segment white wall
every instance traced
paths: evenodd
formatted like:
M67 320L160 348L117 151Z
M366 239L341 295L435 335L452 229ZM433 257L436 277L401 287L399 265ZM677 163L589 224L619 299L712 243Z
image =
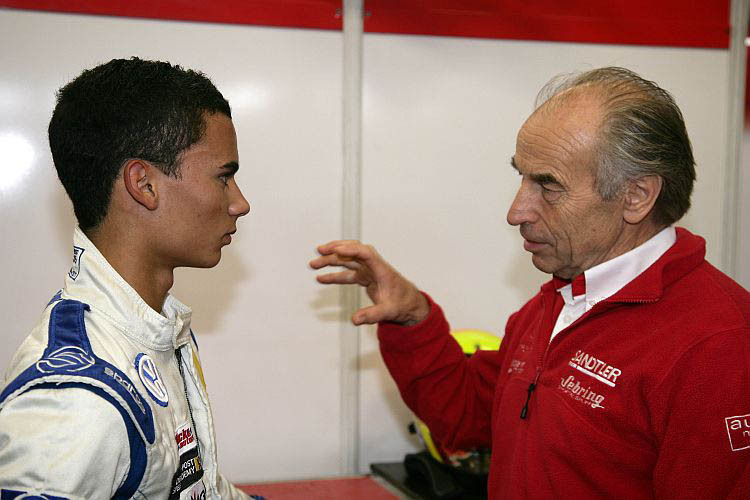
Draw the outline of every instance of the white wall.
M336 291L316 286L306 265L316 243L339 237L341 222L341 33L18 12L0 10L0 44L14 49L0 51L0 140L12 133L28 141L32 155L28 172L16 182L19 161L4 160L0 145L0 253L6 273L0 296L0 316L7 326L0 356L2 370L49 297L58 289L69 266L69 230L74 222L70 207L54 175L45 135L55 89L87 67L112 57L132 55L164 59L206 71L234 106L242 167L238 177L252 208L216 270L179 270L174 293L195 308L194 319L216 415L220 455L225 473L233 480L249 481L334 475L339 471L339 301ZM627 65L673 92L685 115L699 165L692 211L683 224L707 238L709 259L718 264L726 135L727 52L721 51L366 34L364 48L363 237L442 304L455 328L479 328L501 333L506 316L539 288L544 276L533 268L516 232L504 220L518 179L508 166L518 129L530 111L536 91L554 74L604 65ZM363 472L372 461L395 460L418 445L404 430L410 418L380 360L372 328L361 328L360 461Z

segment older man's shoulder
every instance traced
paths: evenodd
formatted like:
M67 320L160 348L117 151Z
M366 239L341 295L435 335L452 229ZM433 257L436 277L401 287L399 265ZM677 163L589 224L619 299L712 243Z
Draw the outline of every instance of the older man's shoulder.
M693 272L687 274L681 279L673 283L664 297L665 301L672 303L682 303L690 316L694 315L701 319L701 323L707 328L725 330L737 328L750 328L750 292L744 288L731 278L707 261L703 261Z

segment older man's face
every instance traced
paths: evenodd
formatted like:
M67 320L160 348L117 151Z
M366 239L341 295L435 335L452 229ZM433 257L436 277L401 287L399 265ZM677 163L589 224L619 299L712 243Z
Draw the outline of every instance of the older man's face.
M533 264L542 271L564 278L570 278L627 250L623 235L624 225L622 200L603 201L595 189L595 178L592 149L596 146L600 115L598 102L581 94L555 106L546 104L530 117L519 132L512 164L521 176L521 184L507 215L508 223L520 227L525 249L531 253Z

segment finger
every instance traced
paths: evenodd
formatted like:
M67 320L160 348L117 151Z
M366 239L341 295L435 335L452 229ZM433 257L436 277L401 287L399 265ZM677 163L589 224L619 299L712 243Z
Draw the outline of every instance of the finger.
M358 326L364 324L376 324L379 322L388 320L386 309L380 305L374 305L357 310L352 317L352 323Z
M319 257L309 262L310 267L314 269L320 269L329 266L339 266L354 270L359 269L362 265L351 257L340 256L337 254L332 254Z
M378 254L372 246L363 244L355 241L353 242L344 242L335 246L322 248L321 256L336 255L339 259L346 260L354 259L366 262L371 262Z
M387 269L388 266L371 246L367 245L358 244L353 246L343 246L335 248L335 253L320 257L328 260L329 265L342 266L351 269L361 269L370 273L376 274L380 271ZM316 265L320 266L321 261L317 260Z
M316 276L317 281L323 284L353 284L357 283L357 275L356 271L342 271L340 272L332 273Z
M334 240L327 243L317 246L316 250L323 255L327 254L332 253L335 248L340 246L347 245L359 244L360 242L356 240Z
M311 267L316 268L320 268L329 265L343 265L344 263L353 262L353 258L341 256L335 253L327 255L323 255L312 260L310 262Z

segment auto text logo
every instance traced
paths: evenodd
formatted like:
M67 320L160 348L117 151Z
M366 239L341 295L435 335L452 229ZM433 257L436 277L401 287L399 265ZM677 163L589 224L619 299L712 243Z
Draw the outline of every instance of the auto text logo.
M732 451L738 451L750 448L750 414L730 417L725 418L725 422L730 444Z

